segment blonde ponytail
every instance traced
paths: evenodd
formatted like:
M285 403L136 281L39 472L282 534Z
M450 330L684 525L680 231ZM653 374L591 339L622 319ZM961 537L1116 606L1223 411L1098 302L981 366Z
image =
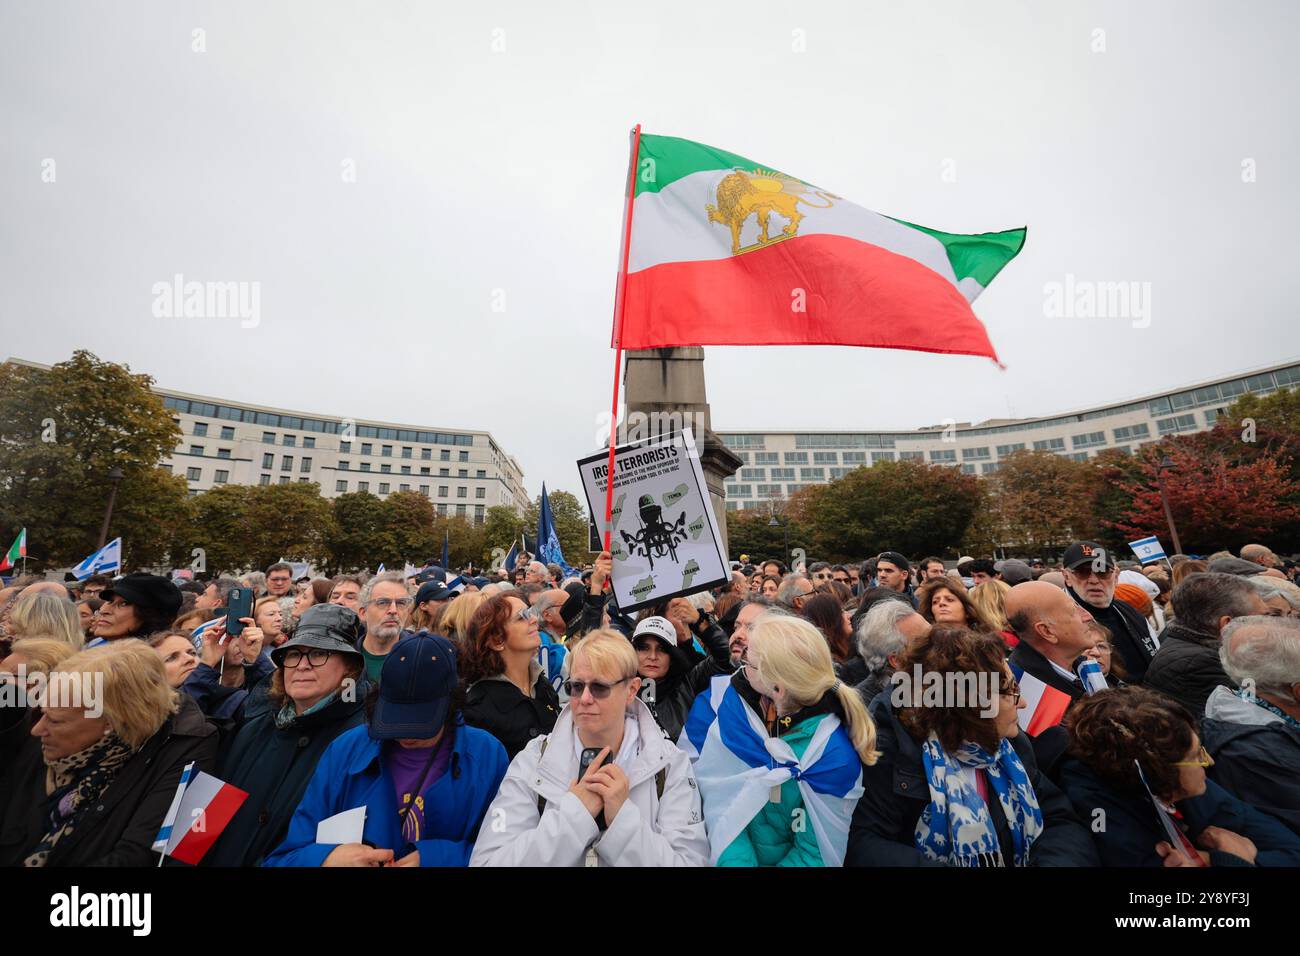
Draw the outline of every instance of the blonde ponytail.
M845 717L844 727L863 764L874 765L879 755L875 748L876 731L874 723L856 690L841 683L835 676L833 663L825 637L808 621L786 615L767 614L759 617L750 630L748 657L766 679L785 689L792 699L805 706L817 703L827 691L835 690Z

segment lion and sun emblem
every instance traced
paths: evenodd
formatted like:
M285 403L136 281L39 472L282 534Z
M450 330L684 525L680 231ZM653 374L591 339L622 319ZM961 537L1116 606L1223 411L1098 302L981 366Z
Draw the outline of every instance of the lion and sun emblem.
M839 197L780 173L761 169L748 171L737 169L721 179L716 188L716 205L711 203L705 206L709 221L728 227L732 236L731 254L739 255L797 235L799 225L804 216L797 206L801 203L810 208L830 208ZM740 241L742 229L751 216L756 216L759 229L757 243L741 248ZM776 237L769 234L770 216L774 213L787 222ZM815 196L825 202L813 202L809 196Z

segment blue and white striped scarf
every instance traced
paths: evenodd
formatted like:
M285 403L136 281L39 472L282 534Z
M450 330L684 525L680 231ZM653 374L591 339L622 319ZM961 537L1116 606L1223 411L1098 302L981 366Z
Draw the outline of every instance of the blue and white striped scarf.
M998 800L1013 838L1015 866L1027 866L1032 846L1042 832L1043 820L1036 796L1022 763L1007 738L1001 738L996 756L971 742L964 743L955 754L948 754L933 732L921 747L931 801L918 820L915 831L915 845L929 859L960 867L1005 866L1004 860L988 806L960 769L983 770Z

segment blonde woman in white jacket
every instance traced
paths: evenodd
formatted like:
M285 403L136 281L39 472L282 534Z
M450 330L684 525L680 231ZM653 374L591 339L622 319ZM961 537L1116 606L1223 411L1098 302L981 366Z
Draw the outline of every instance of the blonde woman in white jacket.
M550 735L534 739L514 758L483 823L470 862L470 866L707 866L709 851L697 785L687 756L666 739L646 705L638 699L637 655L627 638L610 629L591 631L570 653L569 700ZM600 750L580 780L579 772L583 750Z

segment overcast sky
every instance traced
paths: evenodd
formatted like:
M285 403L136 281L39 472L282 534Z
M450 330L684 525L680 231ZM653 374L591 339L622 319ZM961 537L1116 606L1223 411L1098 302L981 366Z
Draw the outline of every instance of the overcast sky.
M980 358L846 348L709 348L706 369L715 429L862 429L1041 415L1122 399L1297 357L1294 280L1300 255L1295 2L1080 2L606 3L40 2L0 5L0 354L54 363L80 347L153 375L161 386L265 405L428 426L487 429L522 463L530 495L546 484L579 492L574 462L595 449L598 415L609 406L613 354L608 346L630 127L702 141L787 172L876 211L948 231L973 233L1029 225L1027 246L975 304L1007 369ZM244 329L237 318L155 318L152 286L180 272L187 280L260 282L260 324ZM1150 283L1150 320L1047 317L1045 287L1069 274L1078 281Z

